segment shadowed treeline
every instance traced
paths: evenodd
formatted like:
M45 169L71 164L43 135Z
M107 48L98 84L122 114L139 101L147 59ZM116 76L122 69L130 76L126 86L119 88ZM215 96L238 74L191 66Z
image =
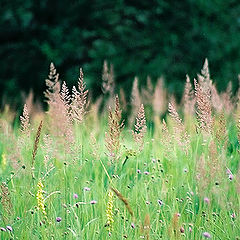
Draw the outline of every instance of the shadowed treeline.
M87 76L85 80L94 98L101 92L101 76L102 66L105 59L114 66L114 76L118 86L129 90L132 86L132 81L135 76L139 76L139 85L144 86L147 76L151 77L154 85L162 74L166 80L166 85L170 92L176 94L178 101L182 94L186 71L192 79L201 66L200 62L206 57L210 60L213 77L216 81L218 90L222 90L226 88L228 81L233 81L233 92L237 87L237 76L240 64L240 34L239 1L204 1L200 0L168 1L163 0L145 1L109 1L94 0L90 2L85 0L71 2L64 0L60 1L52 0L35 1L31 0L19 0L15 1L2 1L0 12L0 92L3 103L12 101L21 106L19 91L23 91L27 95L32 88L36 97L40 97L44 87L44 81L49 63L54 62L60 72L60 76L72 86L76 80L73 76L78 75L78 68L82 67Z

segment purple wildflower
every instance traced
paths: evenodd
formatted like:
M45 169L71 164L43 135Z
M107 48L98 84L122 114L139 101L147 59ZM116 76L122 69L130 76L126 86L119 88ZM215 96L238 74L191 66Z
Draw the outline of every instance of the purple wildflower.
M231 173L228 177L231 182L233 179L233 175Z
M90 191L90 188L88 187L84 187L84 189L82 190L86 191Z
M149 175L149 172L148 171L144 171L144 173L145 175Z
M2 227L1 226L0 230L6 232L6 229Z
M231 218L235 219L236 218L236 214L234 213L232 213L231 216Z
M91 200L90 203L91 204L93 205L97 203L97 201L95 200Z
M204 232L203 235L205 238L211 238L211 237L210 233L206 232Z
M210 203L210 199L206 197L205 196L204 201L205 203L209 204Z
M131 223L131 226L134 230L135 228L135 224L133 223Z
M78 194L74 193L73 196L76 200L78 198Z
M228 167L226 172L228 175L232 175L232 173L230 169Z
M162 206L163 205L163 201L161 200L157 200L159 205Z
M57 217L56 220L57 222L61 222L62 218L61 220L61 217Z
M13 231L12 227L10 226L6 226L6 229L11 232Z

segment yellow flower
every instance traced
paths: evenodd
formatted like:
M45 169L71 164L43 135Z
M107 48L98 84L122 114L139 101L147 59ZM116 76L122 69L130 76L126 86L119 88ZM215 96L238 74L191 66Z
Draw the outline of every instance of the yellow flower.
M5 169L7 164L6 156L5 153L2 153L2 159L1 164L3 169Z
M113 221L114 223L113 214L113 196L114 196L112 191L109 190L108 195L108 200L106 212L107 220L106 226L108 227L109 232L111 232L113 228Z
M37 200L37 204L38 210L40 210L45 217L47 217L47 215L44 203L44 195L43 197L44 189L43 191L44 186L41 180L41 179L40 177L38 184L37 183L38 189L36 196Z

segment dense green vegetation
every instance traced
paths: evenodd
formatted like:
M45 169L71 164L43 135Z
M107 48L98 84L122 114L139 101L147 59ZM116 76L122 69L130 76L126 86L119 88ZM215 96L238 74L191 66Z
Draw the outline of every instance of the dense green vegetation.
M45 95L48 105L48 112L37 111L34 105L26 104L20 119L22 125L14 124L14 114L6 107L0 118L0 239L7 239L154 239L235 239L240 239L239 200L240 184L239 155L240 143L239 107L240 93L233 99L230 87L220 96L209 76L208 64L206 60L203 69L195 82L195 95L189 78L187 78L182 106L177 106L172 95L168 107L169 112L162 121L166 108L167 94L160 82L154 90L149 82L148 91L140 93L135 79L131 100L131 112L126 111L123 94L118 98L111 89L112 77L105 72L104 93L110 92L109 97L105 94L102 108L99 99L96 103L87 104L88 95L81 70L77 86L70 95L65 83L60 84L55 67L51 64ZM129 120L124 125L122 114Z
M228 81L233 81L233 90L237 89L237 74L239 73L240 59L239 47L240 43L240 4L238 0L224 1L209 1L199 0L169 1L162 0L144 1L124 1L94 0L90 1L84 0L71 2L64 0L58 1L54 0L48 1L19 0L15 1L2 1L0 12L0 95L4 94L6 102L20 97L15 93L21 89L27 93L32 87L36 96L41 96L44 86L43 81L47 73L46 69L50 62L54 62L59 69L62 77L70 81L71 86L75 80L71 77L76 75L79 67L83 67L87 76L86 81L94 96L100 94L100 85L102 66L105 59L114 64L115 75L118 85L129 89L135 75L140 76L140 82L144 85L147 75L151 76L154 82L163 74L166 78L166 82L170 92L175 92L178 98L181 96L186 71L192 77L200 69L203 58L208 57L211 63L211 69L218 88L224 90Z

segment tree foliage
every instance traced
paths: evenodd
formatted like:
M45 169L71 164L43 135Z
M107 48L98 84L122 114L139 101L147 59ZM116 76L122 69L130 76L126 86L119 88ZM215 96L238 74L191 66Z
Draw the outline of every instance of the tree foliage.
M239 49L240 43L240 2L236 0L224 1L185 0L179 1L156 0L148 1L124 0L109 1L93 0L69 1L43 0L39 1L27 0L5 1L1 3L0 16L0 92L10 99L15 99L19 89L28 92L31 88L39 95L44 91L44 80L47 75L50 62L54 62L60 73L60 78L66 80L71 86L77 79L79 66L83 68L85 74L88 87L94 89L94 96L101 91L101 78L102 66L105 59L113 64L117 83L126 89L130 89L134 76L138 75L141 84L145 83L147 75L150 75L155 82L159 76L164 75L169 89L180 95L184 85L186 72L193 78L206 56L209 60L211 69L214 74L212 77L217 81L220 90L226 87L228 81L233 81L236 89L240 63L240 53Z

